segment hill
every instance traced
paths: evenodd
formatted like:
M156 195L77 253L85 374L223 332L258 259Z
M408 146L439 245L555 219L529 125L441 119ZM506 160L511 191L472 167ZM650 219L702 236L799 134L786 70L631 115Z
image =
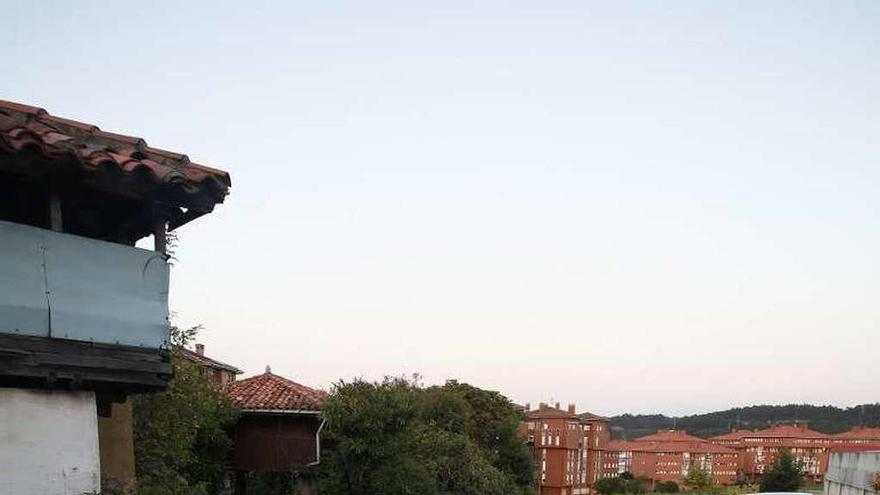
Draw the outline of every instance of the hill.
M838 433L856 426L880 426L880 403L841 408L830 406L818 406L803 404L793 404L776 406L762 405L737 408L703 414L678 417L671 417L663 415L636 415L626 414L610 418L613 439L631 439L663 429L679 428L698 436L707 437L727 432L734 428L747 429L765 428L775 423L796 421L807 422L812 429L826 433Z

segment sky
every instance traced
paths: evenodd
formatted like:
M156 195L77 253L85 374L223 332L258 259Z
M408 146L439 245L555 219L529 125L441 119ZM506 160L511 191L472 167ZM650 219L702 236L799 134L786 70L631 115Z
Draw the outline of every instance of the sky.
M880 343L880 1L603 2L391 2L17 2L4 0L0 45L5 46L0 98L39 106L54 114L145 138L150 145L186 153L192 160L230 171L234 187L224 205L180 230L170 298L177 325L205 325L200 337L209 355L256 375L266 368L303 384L327 388L339 380L419 373L427 385L453 378L501 392L518 403L563 402L600 414L643 413L689 414L751 404L811 403L844 406L879 401L875 365Z

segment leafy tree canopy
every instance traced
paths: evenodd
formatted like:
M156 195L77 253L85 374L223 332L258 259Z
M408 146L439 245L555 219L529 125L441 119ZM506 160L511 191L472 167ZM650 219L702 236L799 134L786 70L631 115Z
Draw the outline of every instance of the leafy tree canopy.
M769 468L765 470L761 478L760 489L761 492L794 492L799 490L803 484L802 466L798 460L787 450L782 450L775 456L772 464Z
M387 378L379 383L359 381L337 383L323 410L327 421L324 440L325 453L320 469L321 493L329 495L364 495L368 494L407 495L459 494L464 495L511 495L532 493L532 468L527 447L515 432L521 418L516 408L500 394L452 381L442 386L422 388L417 379Z
M225 429L235 422L236 413L233 405L226 394L216 388L198 364L181 357L180 350L194 338L200 327L182 329L171 327L174 376L166 390L160 393L133 396L133 436L138 484L138 494L143 495L184 495L217 493L228 474L228 459L232 443Z

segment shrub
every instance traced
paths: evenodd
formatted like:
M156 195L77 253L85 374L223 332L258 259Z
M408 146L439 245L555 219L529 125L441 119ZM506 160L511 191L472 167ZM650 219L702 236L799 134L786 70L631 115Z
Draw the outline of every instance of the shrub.
M672 481L658 483L655 487L654 491L660 493L676 493L680 491L678 484Z

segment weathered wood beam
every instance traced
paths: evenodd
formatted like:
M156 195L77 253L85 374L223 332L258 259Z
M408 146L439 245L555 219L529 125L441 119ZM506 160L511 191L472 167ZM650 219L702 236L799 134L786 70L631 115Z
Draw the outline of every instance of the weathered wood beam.
M0 333L0 384L38 383L42 386L127 391L145 391L165 388L172 375L172 367L169 352L164 350L105 344L99 344L62 339L4 334Z

